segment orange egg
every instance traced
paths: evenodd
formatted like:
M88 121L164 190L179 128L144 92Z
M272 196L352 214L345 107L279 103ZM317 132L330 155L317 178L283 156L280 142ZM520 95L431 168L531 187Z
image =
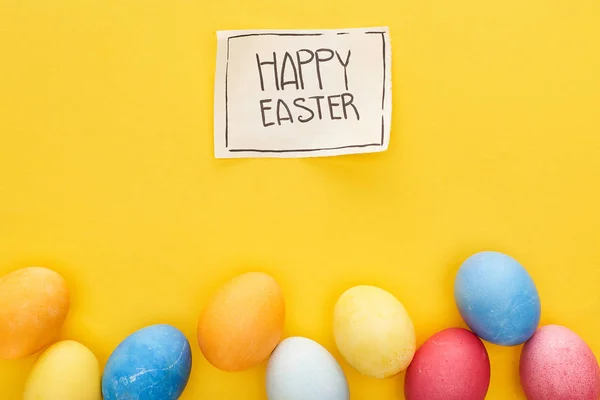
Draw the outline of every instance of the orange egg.
M266 360L280 341L283 333L285 317L285 303L280 287L274 279L265 273L252 272L238 276L225 284L211 299L201 314L198 325L198 342L205 357L212 365L222 370L231 372L244 370L252 367Z
M35 353L52 342L58 334L65 319L69 308L69 293L64 279L57 273L49 269L38 267L29 267L14 271L0 278L0 359L15 359L24 357Z

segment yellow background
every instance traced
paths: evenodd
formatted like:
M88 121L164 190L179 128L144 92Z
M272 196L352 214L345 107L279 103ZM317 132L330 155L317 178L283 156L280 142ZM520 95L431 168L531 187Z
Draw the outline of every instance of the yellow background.
M462 261L475 251L492 248L514 256L531 272L542 298L542 323L561 323L573 329L600 355L600 209L600 3L596 0L510 0L489 2L477 0L291 0L201 0L0 0L0 274L28 265L43 265L57 270L70 281L73 305L61 337L77 340L92 348L103 365L114 347L130 332L152 323L171 323L188 336L194 352L193 373L183 399L265 399L263 366L236 375L217 371L204 360L195 341L196 318L211 292L235 274L252 269L269 272L281 283L287 303L286 335L304 335L320 341L336 355L331 332L332 309L337 297L352 284L375 284L391 291L404 303L416 326L419 344L439 329L462 325L452 297L453 276ZM216 48L215 30L254 28L338 28L384 25L391 28L393 56L393 128L389 152L375 154L317 159L265 160L214 160L213 155L213 83ZM488 398L502 400L524 398L518 383L519 348L488 347L492 364L492 380ZM354 400L401 400L403 376L382 381L361 377L344 363ZM18 399L34 356L20 361L0 361L0 393L3 400Z

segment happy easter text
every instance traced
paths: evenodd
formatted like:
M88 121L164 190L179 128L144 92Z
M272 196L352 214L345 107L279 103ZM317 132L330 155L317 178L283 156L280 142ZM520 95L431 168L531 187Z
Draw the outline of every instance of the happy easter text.
M336 50L324 48L314 50L302 49L292 52L287 51L283 54L274 53L267 55L255 53L261 91L265 92L267 86L279 91L293 90L300 92L307 92L307 82L313 83L320 93L327 89L322 74L323 66L330 62L339 69L339 77L345 88L345 92L330 94L326 93L322 94L299 97L290 102L282 99L266 98L259 101L262 123L264 127L289 123L307 123L315 119L342 120L353 119L360 120L360 114L354 102L354 96L349 91L348 67L351 61L351 49L341 53Z

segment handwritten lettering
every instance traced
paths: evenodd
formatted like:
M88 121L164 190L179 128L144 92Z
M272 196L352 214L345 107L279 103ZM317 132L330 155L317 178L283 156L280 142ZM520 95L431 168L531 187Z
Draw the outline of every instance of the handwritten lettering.
M324 48L314 49L300 49L292 52L288 51L280 55L275 52L267 54L256 54L256 64L261 92L273 91L279 92L298 91L300 95L290 102L281 98L277 99L268 98L258 101L263 127L280 126L285 123L299 123L304 124L312 121L327 119L332 121L353 119L360 120L360 113L354 101L355 97L350 91L349 69L352 54L351 50L340 50ZM339 79L335 84L343 84L346 91L342 93L326 94L328 79L333 79L330 72L325 76L324 71L327 66L327 71L339 71L335 79ZM301 95L304 91L308 94Z

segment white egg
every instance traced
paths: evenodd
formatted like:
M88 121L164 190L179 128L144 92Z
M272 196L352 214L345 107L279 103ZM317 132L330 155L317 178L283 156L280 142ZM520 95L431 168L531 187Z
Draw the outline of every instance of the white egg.
M266 378L268 400L346 400L350 398L347 380L341 368L336 360L323 346L312 340L302 337L291 337L281 342L274 351L269 360Z

